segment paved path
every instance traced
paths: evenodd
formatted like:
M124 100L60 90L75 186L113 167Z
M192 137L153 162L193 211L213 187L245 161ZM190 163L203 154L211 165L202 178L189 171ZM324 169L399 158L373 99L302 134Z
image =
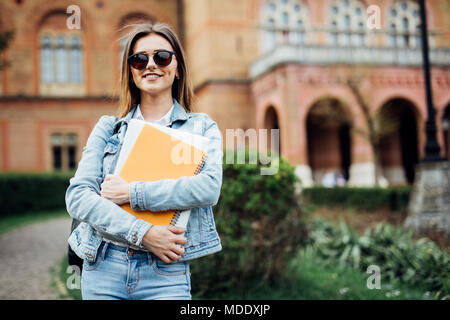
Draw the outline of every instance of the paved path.
M4 234L0 235L0 299L59 299L58 294L55 289L51 287L51 275L50 271L65 254L67 251L67 240L70 230L71 219L68 217L62 217L32 224L12 230Z

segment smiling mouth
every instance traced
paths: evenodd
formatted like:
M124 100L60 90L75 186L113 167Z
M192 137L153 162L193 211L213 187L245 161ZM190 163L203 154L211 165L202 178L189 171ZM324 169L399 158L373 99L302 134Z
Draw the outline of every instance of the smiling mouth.
M162 77L162 75L154 74L147 74L143 76L143 78L152 79L156 79Z

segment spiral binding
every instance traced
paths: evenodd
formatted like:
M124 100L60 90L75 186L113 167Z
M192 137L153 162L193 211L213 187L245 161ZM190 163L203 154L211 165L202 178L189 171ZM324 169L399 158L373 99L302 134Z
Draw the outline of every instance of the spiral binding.
M203 165L206 159L207 154L204 152L202 152L202 157L201 161L196 168L194 172L194 174L195 176Z
M202 152L202 157L201 161L197 166L194 172L194 174L195 176L203 165L206 159L207 154L204 152ZM180 216L181 212L180 210L176 210L176 212L171 219L170 224L171 225L176 225Z
M176 225L176 223L177 223L180 216L180 212L182 211L177 210L176 212L171 219L170 224L171 225Z

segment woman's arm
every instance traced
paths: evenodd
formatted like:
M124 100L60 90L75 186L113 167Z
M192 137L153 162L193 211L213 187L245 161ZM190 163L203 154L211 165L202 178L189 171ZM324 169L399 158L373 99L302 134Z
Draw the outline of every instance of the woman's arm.
M208 117L209 120L205 129L204 136L209 139L207 151L208 155L203 167L197 175L190 177L184 177L177 179L165 179L156 181L144 182L142 181L130 183L130 203L133 210L138 211L148 210L155 211L162 211L172 209L177 209L182 210L197 207L204 207L213 206L218 202L222 181L222 138L219 130L217 124Z
M70 179L70 183L65 196L67 209L70 215L75 219L89 223L96 229L112 236L137 245L141 244L143 236L152 225L148 222L138 219L124 210L114 203L100 196L100 184L102 183L103 171L103 160L104 150L107 140L113 133L113 125L115 118L111 116L102 116L93 129L83 150L83 154L74 177Z

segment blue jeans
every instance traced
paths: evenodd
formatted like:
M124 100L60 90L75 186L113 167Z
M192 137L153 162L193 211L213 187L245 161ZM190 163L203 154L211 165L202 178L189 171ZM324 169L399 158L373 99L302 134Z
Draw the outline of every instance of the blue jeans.
M103 300L128 299L145 300L149 299L182 300L187 300L191 299L190 271L188 261L183 262L165 263L151 252L139 251L115 245L110 243L102 242L96 260L91 263L85 260L83 264L81 287L83 300L99 299Z

